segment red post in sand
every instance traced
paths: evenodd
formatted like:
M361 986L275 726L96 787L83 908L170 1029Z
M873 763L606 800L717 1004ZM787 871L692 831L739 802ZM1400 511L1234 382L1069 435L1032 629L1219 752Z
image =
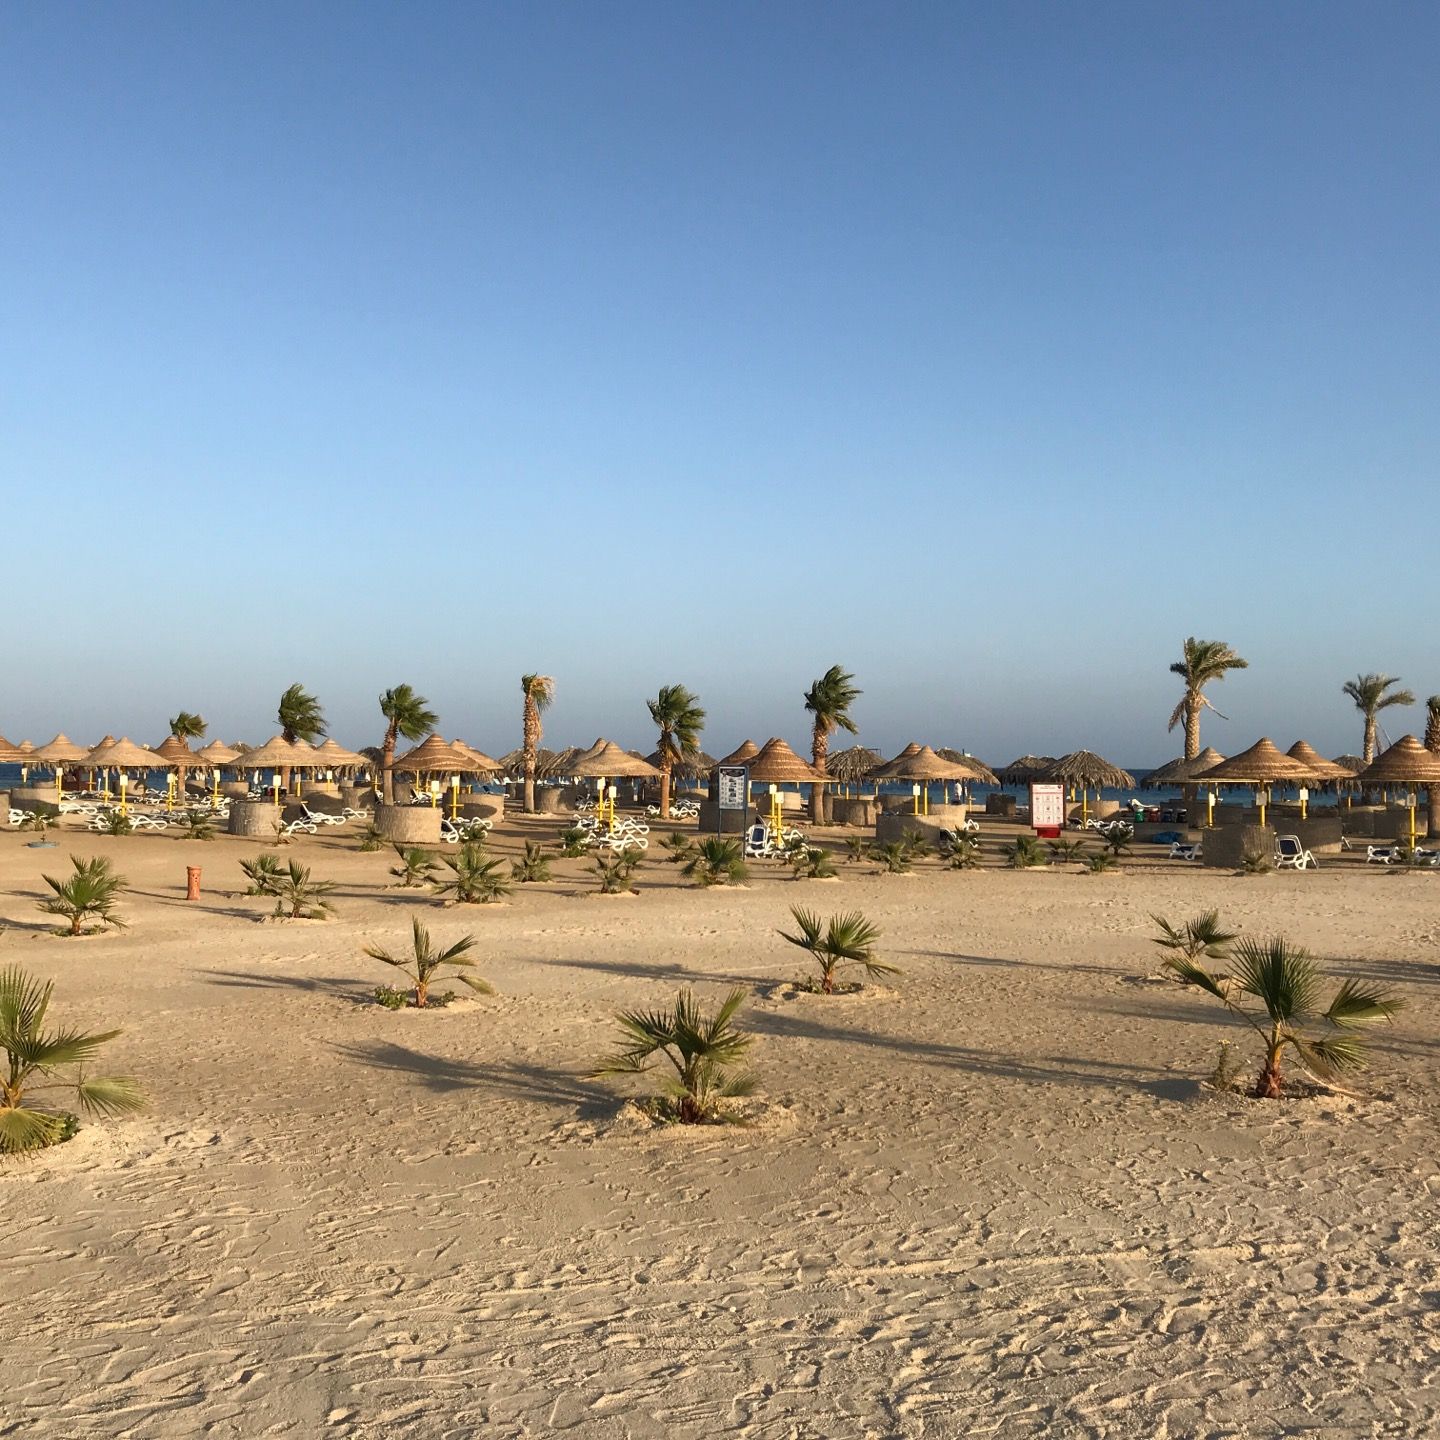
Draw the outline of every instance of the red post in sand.
M201 867L190 865L187 869L187 886L186 897L187 901L199 900L200 896Z

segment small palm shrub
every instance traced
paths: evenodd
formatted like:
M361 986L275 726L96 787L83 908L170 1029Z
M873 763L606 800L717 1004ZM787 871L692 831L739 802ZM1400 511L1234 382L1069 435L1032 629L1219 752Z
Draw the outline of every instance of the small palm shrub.
M551 861L545 854L540 842L526 840L523 857L511 862L512 878L522 883L544 883L552 880Z
M1084 861L1086 857L1086 848L1081 841L1068 838L1049 841L1048 848L1052 863L1065 864Z
M465 842L455 856L444 855L444 862L452 872L452 879L437 883L437 894L453 896L458 903L492 903L512 893L513 887L507 877L503 874L500 860L488 858L484 846L476 842Z
M726 1101L753 1093L756 1081L745 1066L754 1038L735 1027L734 1018L746 998L744 990L734 989L713 1016L704 1014L690 989L684 989L669 1010L626 1010L617 1015L621 1047L602 1062L595 1076L645 1073L662 1061L672 1069L661 1095L652 1099L648 1107L653 1117L688 1124L721 1122L729 1118Z
M1117 858L1130 852L1130 844L1134 837L1134 830L1131 826L1118 822L1113 824L1104 832L1103 843L1110 853Z
M1088 873L1095 874L1106 873L1116 868L1116 857L1105 850L1100 850L1084 854L1084 862Z
M1037 839L1033 836L1021 834L1010 845L1003 847L1002 852L1009 868L1029 868L1047 863L1045 855Z
M883 873L896 874L910 873L914 852L904 839L874 845L871 850L871 858L880 865Z
M1167 956L1178 955L1193 964L1203 958L1224 959L1229 957L1231 944L1238 938L1238 932L1229 932L1221 924L1217 910L1212 909L1195 916L1179 925L1173 924L1163 917L1152 913L1151 918L1161 932L1150 941L1167 952Z
M360 834L359 849L363 852L375 852L381 850L385 843L385 838L376 824L372 820Z
M45 1030L44 1025L53 990L53 982L41 983L15 965L0 971L0 1050L7 1061L0 1075L0 1154L15 1154L55 1144L74 1133L74 1117L51 1109L40 1097L47 1091L62 1088L72 1091L79 1105L89 1113L105 1116L133 1113L144 1106L142 1093L130 1078L88 1076L85 1069L102 1047L122 1033L118 1030L90 1034L72 1029Z
M927 858L933 853L933 847L922 831L915 829L908 829L902 835L901 842L905 847L912 861Z
M744 883L748 875L741 843L737 839L712 836L699 843L694 853L683 867L683 874L703 887L718 885L738 885Z
M23 831L39 834L43 841L52 822L52 816L37 810L28 814L19 827Z
M1263 850L1251 848L1242 853L1240 873L1250 875L1261 875L1269 873L1273 868L1273 857Z
M859 966L869 977L900 973L897 967L880 961L875 955L874 948L880 932L860 911L836 915L823 922L817 914L793 906L791 912L798 930L797 934L779 932L786 941L807 951L819 967L819 982L812 987L825 994L834 994L839 967L848 964Z
M293 919L310 918L323 918L334 911L328 898L336 888L333 882L314 880L309 868L292 859L285 868L278 871L269 883L270 888L260 892L276 897L275 916Z
M430 1002L430 986L440 972L448 969L457 972L446 978L453 978L477 993L491 994L494 990L486 981L465 972L476 963L468 954L475 944L475 937L468 934L443 951L434 946L427 928L418 919L412 917L412 943L410 955L394 956L380 946L365 946L365 954L403 972L413 988L413 1006L424 1009Z
M956 831L948 838L944 857L950 869L961 870L977 868L981 865L981 843L966 831Z
M588 831L581 827L573 826L562 831L560 838L560 854L567 858L575 858L586 854L590 837Z
M104 926L124 929L124 923L113 912L118 895L129 887L126 879L112 872L109 860L102 857L86 859L71 855L72 874L61 881L47 874L42 877L53 893L37 903L43 912L62 917L69 922L68 936L80 936L87 921L97 920Z
M692 856L696 848L694 840L687 834L676 831L663 838L661 844L667 853L665 858L671 863L682 863Z
M129 816L116 809L107 812L101 817L100 832L112 836L124 836L132 834L134 830L133 822Z
M278 856L262 852L249 861L239 861L240 867L249 881L246 891L246 895L273 895L282 872L281 862Z
M185 812L183 838L198 841L209 841L214 839L216 832L212 816L204 810L190 809Z
M390 874L399 878L403 887L410 888L424 885L441 866L432 853L419 846L407 847L395 843L393 847L400 863L390 868Z
M643 852L636 846L627 846L618 852L609 851L596 856L595 868L599 881L599 893L604 894L618 894L631 893L634 889L631 881L643 858Z
M865 836L851 836L845 838L846 854L847 863L859 863L869 858L870 842Z
M809 879L832 878L838 873L830 857L830 852L822 848L802 845L791 859L792 873L795 879Z
M1258 1099L1281 1097L1284 1083L1282 1064L1288 1049L1305 1070L1322 1082L1364 1067L1365 1055L1361 1036L1351 1033L1357 1027L1392 1017L1405 1003L1354 980L1343 981L1325 1009L1320 1009L1323 974L1306 950L1277 937L1263 941L1243 940L1234 952L1234 973L1211 972L1177 948L1164 962L1184 982L1211 994L1252 1027L1262 1040L1262 1065L1252 1093ZM1329 1023L1330 1032L1317 1035L1308 1028L1318 1021ZM1246 1002L1259 1001L1258 1018Z

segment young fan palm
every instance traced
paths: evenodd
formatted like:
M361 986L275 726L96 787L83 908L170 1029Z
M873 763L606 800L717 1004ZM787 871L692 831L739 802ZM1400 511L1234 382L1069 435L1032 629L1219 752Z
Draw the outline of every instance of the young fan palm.
M434 948L428 930L419 919L412 917L412 950L410 955L397 957L378 946L365 946L365 954L403 972L413 987L413 1002L416 1008L425 1008L429 1003L429 986L443 968L452 967L458 972L452 977L477 993L492 994L494 989L484 980L462 972L476 963L467 954L475 945L475 937L468 934L444 951Z
M524 776L523 806L525 813L535 813L535 776L539 745L543 733L541 716L553 701L555 686L553 677L537 674L522 675L521 686L524 700L522 737Z
M246 895L275 895L275 886L281 878L281 864L278 855L263 852L250 861L239 861L240 867L250 883L246 891Z
M70 922L69 935L79 937L86 922L93 919L113 928L124 928L124 922L113 913L117 897L128 888L127 880L111 872L109 860L102 857L86 859L70 855L73 873L62 881L48 875L41 876L54 893L38 902L43 912L63 917Z
M1010 868L1030 868L1048 863L1037 839L1032 836L1021 834L1009 845L1003 847L1001 852Z
M191 809L186 811L184 819L185 829L183 838L200 841L209 841L215 838L215 828L213 819L209 812L198 809Z
M636 846L627 846L620 851L596 856L594 865L599 881L599 893L610 895L635 893L635 888L631 884L632 877L642 862L643 852Z
M1392 687L1399 684L1399 678L1380 674L1362 674L1342 686L1343 693L1351 698L1364 717L1364 729L1362 757L1367 765L1375 758L1379 710L1396 705L1413 705L1416 697L1408 690L1396 690L1390 693Z
M1152 943L1173 954L1178 954L1193 965L1202 958L1225 959L1229 957L1231 944L1238 938L1238 932L1230 932L1221 925L1217 909L1200 913L1178 927L1156 913L1150 916L1162 933L1152 938Z
M1225 642L1200 640L1190 636L1184 641L1181 660L1169 666L1170 672L1182 678L1185 689L1169 720L1167 729L1172 730L1183 723L1185 738L1185 758L1192 759L1200 754L1200 717L1203 709L1216 709L1203 692L1208 684L1222 680L1229 670L1248 668L1248 663Z
M794 851L791 860L792 874L795 879L821 879L834 878L838 873L827 849L809 846L802 843Z
M400 737L412 742L418 741L434 730L439 718L429 707L426 698L417 694L409 684L402 684L385 691L379 698L379 708L387 723L381 749L382 799L385 804L393 804L393 763Z
M898 967L877 960L873 949L881 931L859 912L835 915L823 923L818 914L793 906L791 912L799 931L798 935L779 932L786 941L808 951L820 969L819 989L824 994L834 994L838 968L843 964L857 964L869 977L899 973Z
M432 853L418 846L409 847L396 844L394 849L400 863L389 872L400 879L403 887L410 888L425 884L440 867L438 861Z
M911 845L904 839L875 844L871 849L870 855L882 868L882 873L893 874L911 874L914 851Z
M665 1085L666 1096L659 1102L660 1114L687 1124L711 1122L725 1118L725 1100L753 1093L755 1078L743 1068L754 1038L736 1028L733 1021L745 998L744 990L734 989L714 1015L704 1015L690 989L682 990L671 1010L624 1010L616 1016L621 1032L621 1049L603 1061L595 1076L648 1072L659 1059L669 1064L675 1074Z
M54 982L41 983L13 965L0 972L0 1050L6 1062L0 1076L0 1153L14 1154L50 1145L65 1137L69 1118L36 1102L37 1093L58 1088L70 1089L86 1112L106 1116L132 1113L144 1107L143 1095L131 1079L87 1076L83 1067L122 1031L87 1033L72 1029L45 1031L44 1026ZM73 1069L74 1078L66 1081L50 1078Z
M453 879L437 884L437 893L452 896L457 902L469 904L494 902L512 893L512 886L502 873L500 860L488 857L483 845L477 842L465 842L454 857L447 855L442 858L453 873Z
M828 773L829 736L839 729L855 735L858 728L848 712L863 692L854 685L854 676L835 664L821 677L814 681L804 697L805 709L813 715L811 764L822 776ZM824 823L828 818L826 788L822 783L812 786L811 817L813 823Z
M302 741L313 744L327 734L324 713L316 697L305 691L300 683L291 684L282 694L277 709L277 721L281 728L283 738L289 745ZM291 768L285 765L282 769L281 783L288 791L291 778Z
M682 873L702 886L742 884L748 876L740 841L712 836L699 843L682 868Z
M698 697L679 684L662 686L656 699L646 702L652 719L659 729L660 818L669 819L672 776L674 765L697 756L699 735L703 729L706 713L698 704Z
M524 853L522 857L511 862L512 877L523 883L544 883L552 880L551 860L545 854L542 846L538 841L526 840L524 844Z
M293 919L307 918L323 918L334 911L328 899L336 887L334 882L314 880L309 867L302 866L292 859L284 870L277 870L267 889L258 892L276 897L275 916Z
M1171 954L1165 962L1182 980L1212 994L1255 1029L1263 1044L1263 1062L1253 1093L1255 1098L1278 1098L1283 1090L1282 1062L1287 1048L1292 1050L1303 1068L1322 1081L1363 1068L1365 1060L1361 1037L1348 1032L1361 1025L1391 1018L1404 1004L1353 980L1344 980L1325 1009L1320 1009L1322 973L1306 951L1277 936L1262 942L1247 939L1236 949L1234 974L1212 973L1181 953ZM1328 1022L1338 1033L1315 1036L1304 1028L1316 1019ZM1243 1005L1248 998L1258 1000L1264 1013L1258 1020Z
M203 739L208 727L203 717L196 713L182 711L169 721L170 734L183 742L193 739Z

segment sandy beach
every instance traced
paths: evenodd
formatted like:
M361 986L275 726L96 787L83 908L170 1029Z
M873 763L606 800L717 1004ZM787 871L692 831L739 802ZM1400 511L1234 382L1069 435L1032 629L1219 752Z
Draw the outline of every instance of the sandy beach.
M286 851L339 885L333 921L274 923L267 902L240 894L253 842L58 833L56 850L0 843L0 958L57 980L56 1020L124 1031L103 1067L141 1079L151 1107L137 1119L89 1124L68 1145L0 1168L4 1289L0 1341L9 1362L0 1436L87 1437L707 1437L1418 1437L1440 1431L1440 1256L1437 1252L1438 875L1393 875L1357 864L1247 878L1179 865L1127 863L1124 873L947 871L931 860L910 877L842 863L839 882L793 882L781 868L757 865L746 890L694 889L652 848L633 899L599 899L588 860L559 860L554 884L521 886L507 905L448 907L390 881L391 851L358 853L353 830L299 839ZM1158 977L1151 911L1179 920L1212 905L1246 934L1281 933L1314 949L1334 972L1384 982L1409 1008L1375 1032L1371 1067L1342 1093L1258 1103L1202 1087L1223 1038L1253 1062L1253 1038L1208 998ZM753 1127L651 1127L623 1100L637 1085L585 1078L610 1042L617 1006L668 1002L684 983L710 1001L744 985L763 1102ZM481 972L498 993L435 1012L386 1011L369 998L391 976L361 946L404 944L417 911L441 942L475 933ZM803 956L776 935L797 902L826 912L859 907L882 927L881 954L904 970L852 997L797 992ZM34 903L70 853L110 855L131 883L123 933L59 940ZM511 819L491 847L508 858L557 822ZM183 900L188 864L204 867L203 900Z

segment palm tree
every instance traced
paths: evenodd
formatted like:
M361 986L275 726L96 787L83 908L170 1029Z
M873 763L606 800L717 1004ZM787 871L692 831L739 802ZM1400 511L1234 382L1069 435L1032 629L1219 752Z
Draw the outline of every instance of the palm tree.
M426 698L416 694L410 685L402 684L385 691L379 698L379 706L387 725L382 747L382 798L385 805L393 804L393 763L399 736L415 743L434 730L439 718L429 707Z
M5 1062L0 1072L0 1154L17 1153L50 1145L67 1136L67 1116L35 1105L35 1093L64 1085L88 1112L105 1116L131 1113L143 1108L144 1098L132 1079L87 1076L83 1068L105 1044L120 1035L120 1030L87 1034L73 1029L47 1031L43 1029L54 982L39 982L14 965L0 972L0 1052ZM61 1069L75 1069L74 1081L51 1080ZM32 1077L50 1082L32 1084Z
M822 775L827 774L829 736L837 730L843 730L852 735L857 733L857 728L848 711L863 692L854 685L854 676L835 664L819 679L814 681L804 697L805 709L813 715L811 764ZM829 818L826 789L822 783L812 786L811 815L813 823L823 823Z
M1367 766L1375 759L1379 711L1390 706L1415 704L1415 696L1409 690L1399 690L1387 694L1391 687L1399 684L1399 678L1378 674L1360 674L1355 680L1345 682L1341 689L1364 715L1364 733L1362 757Z
M668 819L670 815L670 798L673 767L683 760L693 759L698 753L698 739L704 724L706 712L698 706L698 697L681 685L667 685L660 688L657 698L647 702L652 719L659 728L660 818Z
M740 840L712 835L695 846L682 868L682 873L702 886L743 884L748 875Z
M1364 1067L1364 1048L1359 1036L1348 1033L1314 1036L1305 1031L1306 1022L1322 1019L1341 1032L1393 1016L1405 1003L1352 980L1343 981L1326 1010L1319 1010L1322 973L1306 951L1277 936L1264 942L1243 941L1237 949L1234 975L1209 972L1180 950L1167 957L1165 964L1183 980L1213 995L1254 1028L1263 1041L1264 1058L1253 1094L1256 1099L1279 1098L1283 1090L1282 1062L1286 1048L1293 1050L1302 1066L1321 1081ZM1248 997L1259 1000L1264 1011L1263 1019L1254 1018L1241 1004Z
M312 879L311 870L292 859L284 870L277 870L267 889L258 892L273 895L276 899L275 917L298 919L324 918L334 912L328 898L336 888L335 882Z
M390 873L400 879L403 887L411 888L425 884L440 867L438 860L430 852L419 846L408 847L396 843L393 847L400 863L392 867Z
M543 733L541 715L553 701L555 684L553 677L536 674L525 674L521 681L524 704L523 717L524 813L535 813L534 786L539 744Z
M648 1072L659 1056L675 1071L657 1108L662 1116L690 1124L724 1119L724 1100L752 1093L755 1082L747 1070L734 1073L743 1065L754 1038L734 1027L733 1020L745 998L744 990L734 989L713 1017L704 1015L690 989L681 991L671 1011L622 1011L616 1016L621 1032L622 1048L603 1062L595 1075Z
M302 740L311 745L327 734L323 711L316 697L305 691L300 683L291 684L282 694L277 709L277 721L281 727L283 739L292 745ZM283 766L281 776L281 785L289 792L292 767Z
M877 959L874 949L880 930L859 911L832 916L824 923L818 914L793 906L791 913L799 930L798 934L779 932L786 941L808 951L820 969L819 989L822 994L834 994L839 966L847 963L857 965L869 976L899 973L898 968Z
M1426 699L1427 719L1424 741L1425 747L1432 752L1440 754L1440 695L1432 695ZM1440 785L1427 786L1427 838L1440 838Z
M465 842L455 857L443 856L444 862L454 874L452 879L436 885L437 894L452 895L458 903L493 903L510 894L513 888L501 871L501 861L489 858L481 842Z
M416 1008L425 1008L429 1004L429 985L443 967L452 966L459 972L452 977L477 993L493 994L493 988L483 980L462 972L476 964L466 953L475 945L475 937L467 934L446 950L440 951L433 947L428 930L418 918L412 917L412 955L396 957L379 946L365 946L364 954L402 971L413 986L413 1003Z
M1214 909L1201 913L1180 925L1176 925L1156 913L1150 916L1160 930L1160 934L1152 938L1152 943L1167 951L1180 954L1192 964L1203 958L1224 959L1229 957L1231 944L1238 938L1238 932L1227 931L1220 921L1218 911Z
M182 742L192 739L203 739L207 730L207 723L200 714L182 711L169 721L170 734Z
M1185 759L1193 759L1200 754L1200 716L1203 709L1216 709L1203 693L1205 686L1214 681L1221 681L1229 670L1248 668L1248 661L1239 656L1227 643L1188 637L1183 643L1183 659L1170 665L1169 671L1185 681L1185 689L1170 718L1167 729L1172 730L1183 721L1185 737Z
M38 902L42 911L62 917L69 921L68 936L79 936L86 921L93 918L108 926L124 929L124 923L113 912L117 896L129 887L125 878L112 873L109 859L101 857L86 859L71 855L73 874L63 881L48 875L41 876L54 894Z

